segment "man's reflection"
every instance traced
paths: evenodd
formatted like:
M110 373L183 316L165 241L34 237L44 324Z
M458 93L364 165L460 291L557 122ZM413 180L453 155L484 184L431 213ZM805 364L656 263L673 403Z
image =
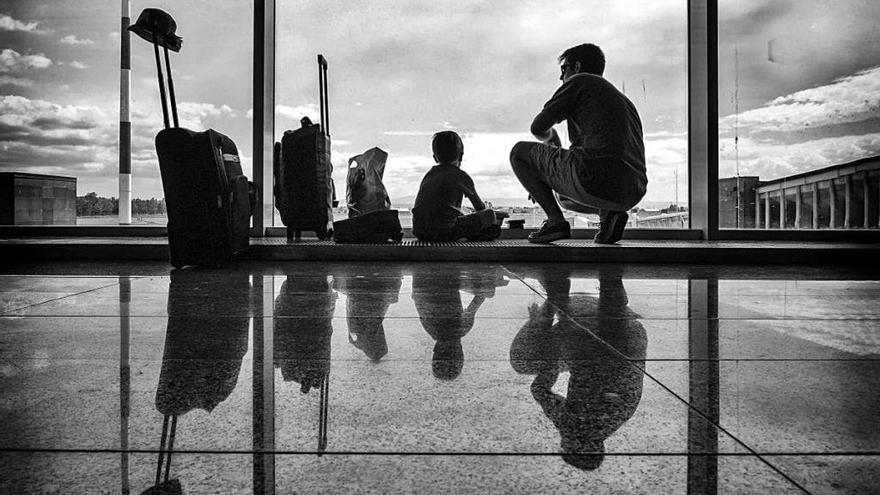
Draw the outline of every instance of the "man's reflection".
M280 367L283 379L300 383L302 393L306 393L312 388L320 388L329 372L330 368L332 321L337 297L326 275L310 276L300 272L287 276L280 289L274 305L274 358L276 366Z
M582 470L595 470L604 460L605 441L634 414L642 395L643 372L634 364L645 359L647 340L645 331L636 314L627 307L628 299L619 273L605 272L599 275L599 298L584 294L569 294L570 275L557 273L539 278L547 293L547 301L529 308L529 319L514 339L510 352L512 366L519 373L536 375L531 387L532 396L560 432L562 457L568 463ZM563 371L570 373L566 394L562 396L551 389Z
M364 276L347 273L334 274L333 287L347 296L346 310L349 342L359 349L372 361L377 362L387 354L388 350L383 323L384 318L390 305L397 303L403 275L400 269L392 268L370 276Z
M197 270L172 270L169 288L167 312L168 316L164 352L155 401L156 408L164 417L159 460L155 484L143 493L181 493L180 480L169 479L170 461L178 417L198 408L210 412L231 394L237 383L243 357L247 351L250 307L250 281L247 273L226 272L219 278L216 273ZM161 476L163 458L166 454L165 474ZM219 311L221 302L226 311Z
M496 287L507 285L509 280L505 279L499 271L477 271L471 273L452 267L417 267L413 271L413 298L422 326L435 342L432 359L432 371L435 377L442 380L452 380L458 377L462 371L464 358L461 340L473 328L476 313L485 300L494 296ZM463 305L460 290L469 293L472 297L468 305Z

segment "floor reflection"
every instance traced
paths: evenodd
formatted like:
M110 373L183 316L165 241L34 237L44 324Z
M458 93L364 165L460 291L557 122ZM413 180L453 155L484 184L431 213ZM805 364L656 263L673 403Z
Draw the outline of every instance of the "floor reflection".
M505 286L508 282L500 268L474 273L465 274L461 269L452 269L439 271L417 266L412 270L412 298L422 326L426 333L435 341L432 358L432 374L440 380L453 380L460 375L463 367L464 359L462 340L473 328L477 312L486 299L494 296L496 288ZM470 302L465 306L461 297L462 291L471 296Z
M537 277L549 296L543 303L530 305L528 320L516 335L510 349L511 364L518 373L536 375L530 387L532 396L560 432L562 457L568 464L584 470L595 470L604 461L605 441L633 415L641 400L644 374L634 365L645 360L647 346L646 331L635 315L627 306L628 301L620 273L600 272L598 296L570 293L571 277L538 272ZM564 371L569 373L566 394L558 394L552 389ZM623 358L621 354L634 357L635 364Z
M235 308L249 308L251 303L251 288L249 276L245 273L233 273L222 279L205 279L200 272L191 270L172 270L168 292L168 314L162 363L155 399L156 408L163 418L155 482L144 494L172 494L183 493L182 482L170 476L178 418L195 409L201 409L209 413L230 396L237 385L243 358L248 349L250 316L223 317L201 314L193 310L193 303L205 295L218 294Z
M346 309L349 342L364 353L371 361L378 362L389 352L383 322L389 307L398 301L403 275L402 269L394 267L389 270L384 270L377 276L356 275L343 271L334 273L333 286L338 292L347 296Z
M6 293L51 294L52 299L0 316L0 493L90 493L89 486L125 493L319 493L357 490L365 479L374 491L411 486L411 491L474 492L455 484L460 480L509 492L588 492L631 493L641 487L656 493L753 493L784 492L873 493L879 485L875 396L878 389L877 302L880 282L855 280L813 267L798 278L790 271L740 275L703 266L696 273L605 265L568 268L561 263L524 266L428 263L387 265L302 263L253 269L175 270L162 277L102 276L65 280L47 276L6 281Z

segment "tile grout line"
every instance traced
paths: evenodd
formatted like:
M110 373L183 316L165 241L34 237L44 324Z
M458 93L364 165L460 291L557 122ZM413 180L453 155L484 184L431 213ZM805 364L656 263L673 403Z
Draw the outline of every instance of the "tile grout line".
M119 282L115 282L104 286L69 294L59 297L40 302L6 310L7 311L0 312L0 317L13 316L17 317L24 316L42 316L40 315L23 315L9 314L18 311L19 311L44 304L54 302L68 298L81 295L100 290L119 285ZM59 317L66 318L70 316L80 316L87 317L102 316L100 315L56 315L48 315L51 317ZM115 317L120 315L106 315L109 317Z

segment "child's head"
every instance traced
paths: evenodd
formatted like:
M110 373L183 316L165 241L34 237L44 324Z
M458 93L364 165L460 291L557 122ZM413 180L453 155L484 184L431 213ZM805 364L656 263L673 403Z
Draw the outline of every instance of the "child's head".
M434 158L437 163L450 163L460 161L463 155L463 144L459 135L455 132L450 130L435 132L432 142L432 149Z

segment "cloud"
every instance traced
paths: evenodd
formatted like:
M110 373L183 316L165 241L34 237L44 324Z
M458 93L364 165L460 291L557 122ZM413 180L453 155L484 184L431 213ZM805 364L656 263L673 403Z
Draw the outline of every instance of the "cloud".
M309 104L296 106L280 105L276 105L275 110L277 120L286 120L294 122L298 128L301 117L307 116L314 122L318 122L320 111L319 106L313 103L307 103Z
M73 46L82 45L93 45L96 43L90 39L86 38L81 39L74 35L67 35L60 39L60 43Z
M33 85L34 81L30 79L18 77L4 75L0 75L0 86L10 85L13 86L26 87L30 87Z
M313 103L309 103L304 105L299 105L293 106L280 104L276 104L275 109L275 113L279 126L284 127L296 126L295 128L300 127L300 119L306 115L314 122L318 122L320 111L318 105ZM246 113L246 119L253 119L253 109L251 108Z
M740 150L738 160L732 138L721 139L722 150L719 157L719 177L730 177L736 175L737 161L740 175L757 175L763 180L769 180L818 169L837 164L841 164L868 156L880 154L880 131L861 135L839 136L816 139L800 143L795 147L764 140L754 140L748 137L740 138Z
M725 117L719 122L719 132L728 135L738 130L740 135L759 132L790 132L799 131L807 127L833 126L880 117L880 67L874 67L820 86L803 90L787 95L778 97L761 107Z
M196 130L200 130L210 127L208 121L213 118L230 118L236 116L236 112L230 107L226 105L217 105L209 103L193 102L179 102L178 107L180 126Z
M25 70L34 69L44 69L50 66L53 61L41 53L36 55L23 55L12 49L6 48L0 51L0 73L18 73Z
M12 31L27 32L39 34L47 32L42 30L38 29L38 22L23 22L15 19L5 14L0 14L0 31Z
M82 70L87 69L88 67L87 65L81 62L77 61L74 61L69 64L73 68Z
M102 108L91 105L62 105L43 100L30 99L20 96L0 96L0 152L0 169L73 176L84 179L90 189L95 181L101 181L113 172L118 165L117 135L118 131L117 125Z

